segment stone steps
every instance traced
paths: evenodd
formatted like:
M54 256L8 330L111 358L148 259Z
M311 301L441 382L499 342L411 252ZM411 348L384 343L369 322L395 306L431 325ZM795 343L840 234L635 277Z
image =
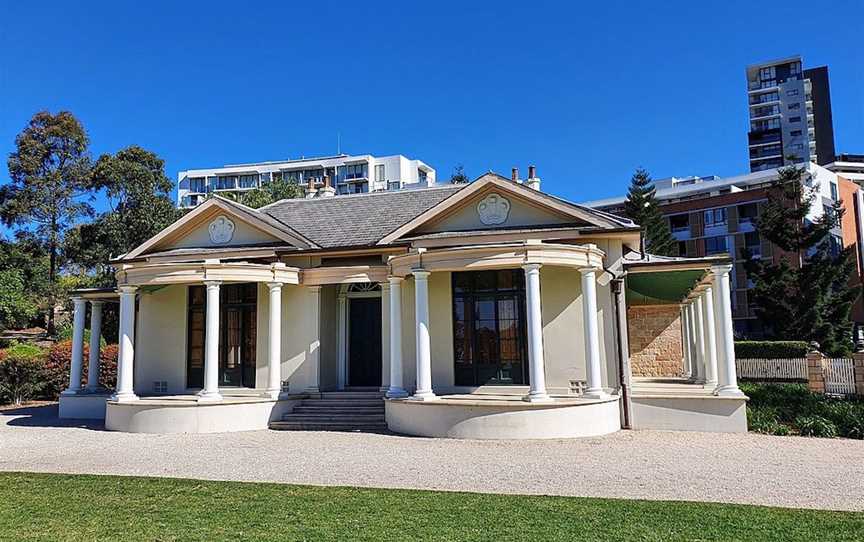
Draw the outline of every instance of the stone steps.
M339 392L322 392L319 397L304 399L288 413L283 415L282 420L271 422L270 428L276 430L321 431L358 431L381 432L387 429L384 414L383 394L377 391L341 391Z

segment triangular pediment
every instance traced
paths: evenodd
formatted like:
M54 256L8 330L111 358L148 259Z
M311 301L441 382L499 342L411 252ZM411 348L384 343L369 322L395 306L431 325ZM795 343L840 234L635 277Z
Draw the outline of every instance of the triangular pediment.
M280 244L301 248L316 248L314 244L289 227L271 217L256 210L225 199L216 197L209 199L141 245L128 253L123 259L137 258L151 253L176 249L249 247Z
M621 228L624 224L603 213L567 202L490 172L455 194L394 231L383 239L379 244L386 244L402 238L435 233L456 232L468 232L532 228L561 227L610 229Z

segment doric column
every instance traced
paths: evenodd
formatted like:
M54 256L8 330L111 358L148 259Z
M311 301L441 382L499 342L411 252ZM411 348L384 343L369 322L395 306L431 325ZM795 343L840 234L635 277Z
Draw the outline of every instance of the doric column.
M688 307L686 303L682 303L680 306L680 322L683 353L683 375L688 378L692 376L692 366L690 346L689 327L688 317L689 319Z
M717 385L717 359L716 336L713 296L713 288L707 287L700 297L704 322L703 322L705 342L705 387L713 390Z
M695 382L701 384L705 384L705 367L706 363L705 348L705 334L704 325L703 308L698 296L692 300L692 314L694 322L695 334Z
M117 389L111 400L122 402L134 401L138 399L134 392L133 380L134 376L134 342L135 320L135 302L137 286L120 286L119 335L119 345L117 379Z
M528 394L524 399L530 402L547 402L552 400L547 393L545 381L545 366L542 331L542 317L540 279L540 264L527 264L522 266L525 274L528 347L528 354L530 389Z
M340 291L338 296L337 349L337 383L338 389L345 389L347 382L347 361L346 357L347 347L347 297L345 293Z
M102 315L103 301L98 300L90 301L91 309L91 323L90 327L91 333L90 342L88 372L87 389L90 392L96 392L100 387L99 383L100 369L101 326L102 320Z
M744 396L737 384L737 379L735 363L734 338L731 308L731 293L729 272L733 269L731 265L717 265L710 268L713 275L715 322L715 326L717 334L718 358L718 370L721 376L719 384L714 393L718 395L729 396Z
M600 346L596 289L596 268L581 268L581 277L584 335L587 386L584 397L601 399L609 396L603 389L601 371Z
M77 297L72 298L74 307L73 318L73 327L72 346L70 370L70 382L69 386L63 393L63 395L74 395L81 392L81 386L83 363L83 352L86 310L86 302L83 298Z
M269 337L268 356L268 380L267 393L273 399L278 399L281 392L281 317L282 309L281 305L283 284L279 282L271 282L266 284L269 290L269 310L268 333Z
M220 310L220 281L205 281L206 289L206 317L204 375L204 386L198 395L198 401L218 401L222 399L218 386L219 362Z
M320 298L321 286L311 286L307 288L309 294L309 309L306 315L310 326L308 361L311 369L309 382L306 388L306 392L311 393L320 393Z
M402 336L401 285L404 279L400 277L389 277L390 292L389 299L389 309L390 313L389 322L389 335L390 375L390 384L387 393L387 397L392 398L406 397L407 393L404 388L402 358Z
M431 365L431 339L429 327L428 282L429 272L422 269L416 269L412 271L415 282L415 312L416 334L416 389L412 399L425 401L438 399L432 388Z
M390 348L390 286L389 281L379 283L381 294L380 300L381 320L381 371L380 378L381 384L379 391L385 393L389 390L390 384L390 356L389 352Z

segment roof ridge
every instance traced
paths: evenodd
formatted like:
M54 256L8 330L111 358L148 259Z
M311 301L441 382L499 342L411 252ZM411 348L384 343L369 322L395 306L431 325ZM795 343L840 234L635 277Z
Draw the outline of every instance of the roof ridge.
M318 201L332 201L337 198L340 199L350 199L366 197L381 196L390 196L438 190L451 189L457 190L465 187L468 184L449 184L443 185L418 188L414 188L395 190L385 190L370 192L360 193L338 194L330 197L300 198L287 198L265 205L258 209L260 211L281 203L309 202Z

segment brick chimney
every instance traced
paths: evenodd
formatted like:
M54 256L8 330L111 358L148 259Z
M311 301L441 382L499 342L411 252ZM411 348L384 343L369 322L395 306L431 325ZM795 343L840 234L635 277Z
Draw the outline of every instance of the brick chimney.
M323 178L324 186L318 190L318 197L331 197L335 195L336 189L331 186L330 175L325 174Z
M314 198L317 192L315 188L314 178L309 178L307 186L305 190L305 197L308 199Z
M540 178L536 176L536 167L532 165L528 167L528 178L525 182L526 186L535 190L540 191Z
M513 167L511 170L511 181L521 184L522 181L519 178L519 172L517 167Z

